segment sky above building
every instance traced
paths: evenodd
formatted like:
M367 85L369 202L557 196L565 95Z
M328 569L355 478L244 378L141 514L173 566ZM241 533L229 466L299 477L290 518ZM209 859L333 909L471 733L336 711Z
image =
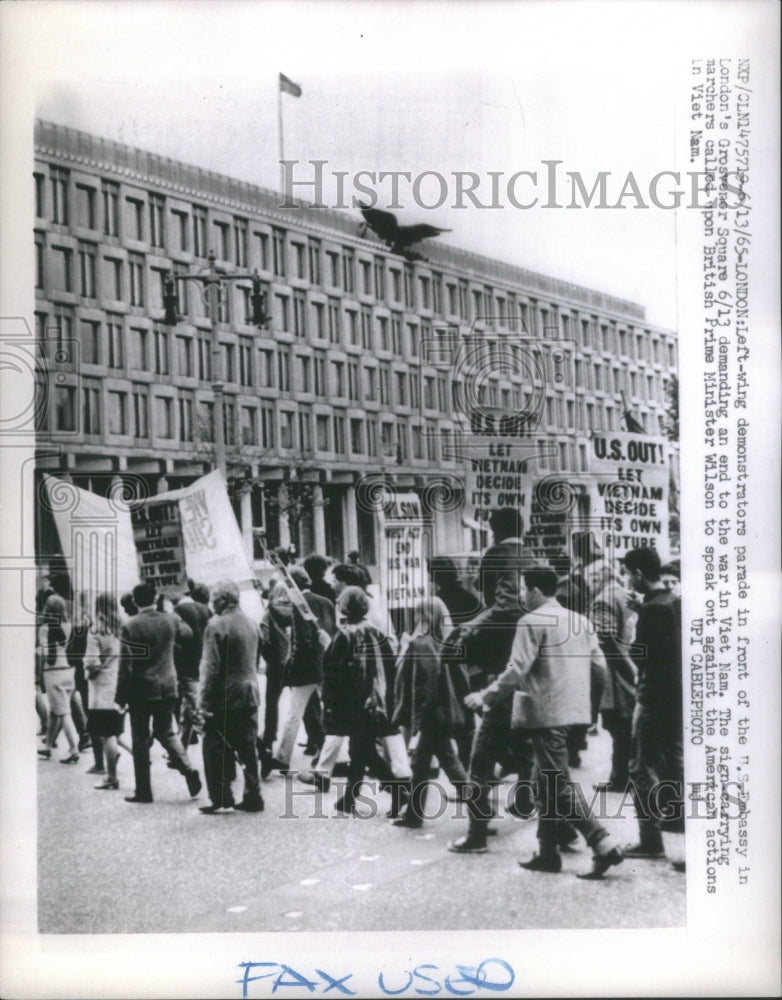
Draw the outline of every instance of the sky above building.
M272 188L279 188L278 72L302 87L302 97L282 96L285 158L295 161L293 180L314 181L313 160L322 160L323 200L361 218L351 198L363 196L355 180L378 193L378 208L391 205L391 181L378 179L379 172L409 172L410 182L400 177L397 215L402 223L428 222L451 231L440 238L457 246L642 303L651 322L677 328L677 212L654 205L649 188L658 174L657 201L671 205L674 189L689 192L687 152L689 124L679 105L690 97L684 81L695 31L708 49L709 27L684 4L500 3L241 3L237 2L86 4L65 2L24 5L38 11L27 73L35 111L43 117ZM604 172L605 208L585 199ZM294 193L309 199L315 189L301 186ZM479 204L478 208L464 189L473 185ZM681 184L663 172L680 171ZM344 176L340 199L337 174Z

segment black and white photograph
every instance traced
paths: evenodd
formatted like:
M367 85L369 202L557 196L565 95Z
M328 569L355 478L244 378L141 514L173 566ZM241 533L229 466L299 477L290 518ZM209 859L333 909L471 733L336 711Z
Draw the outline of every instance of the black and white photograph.
M764 2L642 3L70 2L4 6L0 449L2 609L2 995L11 997L524 996L774 995L779 989L779 373L778 6Z

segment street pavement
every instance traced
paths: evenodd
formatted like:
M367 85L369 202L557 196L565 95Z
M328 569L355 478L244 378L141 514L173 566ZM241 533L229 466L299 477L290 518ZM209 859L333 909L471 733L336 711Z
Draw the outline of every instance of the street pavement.
M152 752L153 805L128 804L123 797L133 791L132 759L123 751L119 764L120 791L97 791L92 787L102 779L86 773L92 762L91 751L84 752L78 765L61 766L62 747L38 765L38 858L39 930L43 933L83 934L220 932L673 927L686 925L685 876L674 872L668 860L626 861L598 882L578 880L575 874L590 869L590 853L582 839L577 853L564 855L561 875L525 872L517 865L536 850L535 820L522 821L502 814L513 778L497 788L499 814L487 854L462 856L447 851L446 843L467 831L464 808L433 790L427 802L427 813L441 813L417 831L396 828L385 818L390 796L367 785L366 819L342 817L332 807L344 783L337 778L324 796L297 780L274 773L262 786L267 808L260 814L201 815L197 807L208 803L205 791L191 800L182 777L168 768L157 743ZM610 737L603 731L592 737L573 776L591 796L593 783L608 777ZM604 811L606 826L621 845L635 841L636 826L631 805L615 794L602 795L596 805ZM305 770L309 762L299 750L292 767ZM200 745L189 751L202 774ZM442 791L451 789L441 774Z

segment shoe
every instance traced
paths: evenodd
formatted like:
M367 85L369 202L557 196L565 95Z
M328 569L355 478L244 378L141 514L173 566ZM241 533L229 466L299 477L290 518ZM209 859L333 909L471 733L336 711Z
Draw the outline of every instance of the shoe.
M88 769L86 773L89 774L105 774L106 772L104 767L99 767L96 765L94 765Z
M329 777L318 772L303 772L298 775L298 780L306 784L316 786L321 792L329 792L331 782Z
M263 799L258 800L243 800L234 807L237 810L250 813L255 813L264 811L265 805Z
M43 759L48 760L51 758L51 750L47 748L40 749L40 747L37 751L38 756Z
M346 803L344 795L336 801L334 805L335 810L338 812L349 815L353 815L355 811L353 801Z
M234 806L218 806L213 804L211 805L199 807L199 812L204 815L222 815L232 813L235 811Z
M303 748L303 752L304 756L313 757L318 756L321 748L315 744L310 742L305 743L299 743L298 745Z
M191 797L194 798L198 796L202 788L202 782L199 773L194 768L191 771L187 772L186 777L187 786Z
M623 848L623 855L625 858L640 859L657 859L664 858L665 854L663 845L655 846L648 846L641 843L640 843Z
M579 752L574 752L569 755L568 762L569 767L574 768L580 768L581 764L581 756Z
M563 837L562 839L558 838L557 843L558 849L563 853L577 853L579 841L578 835L570 838Z
M93 786L95 790L119 790L119 783L118 779L106 779L103 783Z
M673 861L672 866L673 870L677 872L682 873L686 872L686 861Z
M134 795L125 797L125 801L131 803L145 804L149 804L153 802L152 797L141 797L135 794Z
M423 821L412 816L408 817L406 814L403 816L392 819L392 825L396 827L415 829L420 829L423 825Z
M525 862L519 862L519 866L526 870L538 872L556 873L560 873L562 868L562 862L559 854L545 855L535 854L531 859Z
M462 854L473 853L486 853L488 849L485 840L476 838L468 834L453 841L448 841L447 848L450 852Z
M537 808L533 801L529 806L522 807L513 802L505 811L506 814L518 819L525 820L531 818L535 813Z
M619 864L623 861L625 856L620 848L615 847L611 850L602 854L596 854L593 856L592 867L590 871L585 873L580 873L577 877L583 880L596 880L601 879L605 872L611 867Z
M332 777L349 777L349 762L339 762L334 765L332 772Z
M60 763L65 764L75 764L79 762L80 756L78 752L74 751L69 754L68 757L60 759Z
M85 734L79 739L78 746L78 751L83 751L92 748L92 743L90 735Z
M274 767L274 762L272 757L268 752L261 757L260 764L261 776L263 780L267 779Z

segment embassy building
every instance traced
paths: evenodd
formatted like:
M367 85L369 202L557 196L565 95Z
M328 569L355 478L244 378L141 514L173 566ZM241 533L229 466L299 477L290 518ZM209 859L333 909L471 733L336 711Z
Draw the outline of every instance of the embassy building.
M627 408L647 435L662 434L668 381L677 369L676 333L648 325L643 306L432 241L423 244L424 259L408 260L386 249L369 230L363 237L360 214L312 207L281 208L279 193L54 123L38 121L35 134L36 335L40 343L39 379L48 405L39 407L37 469L105 496L121 484L128 496L145 496L187 485L215 467L213 384L222 381L226 465L231 498L249 555L261 556L253 529L264 528L268 542L342 558L353 548L370 567L377 566L380 546L372 486L382 483L384 495L419 495L436 553L477 550L487 543L486 523L477 523L465 495L469 456L463 447L466 430L504 426L531 439L536 474L566 478L587 470L589 440L594 431L621 430ZM165 322L166 276L204 273L212 271L231 276L210 304L196 281L178 281L177 323ZM38 552L46 557L47 514L38 511ZM253 291L264 294L265 321L253 323Z

